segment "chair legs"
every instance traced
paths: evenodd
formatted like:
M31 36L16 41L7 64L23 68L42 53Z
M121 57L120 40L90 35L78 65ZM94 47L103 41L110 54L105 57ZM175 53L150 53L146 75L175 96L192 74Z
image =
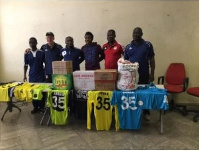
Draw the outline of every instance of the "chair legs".
M181 105L179 105L175 104L174 100L172 98L171 101L169 105L170 109L170 110L177 111L183 115L184 116L188 114L186 107L187 106ZM181 110L181 108L182 108L182 109Z
M7 107L3 114L2 118L1 116L1 121L3 121L4 117L7 112L7 111L12 112L13 107L14 108L16 108L20 111L18 112L21 112L21 109L12 102L12 100L8 102L7 103Z
M193 121L196 122L198 121L199 117L199 110L187 110L187 112L194 112L195 114L193 117Z

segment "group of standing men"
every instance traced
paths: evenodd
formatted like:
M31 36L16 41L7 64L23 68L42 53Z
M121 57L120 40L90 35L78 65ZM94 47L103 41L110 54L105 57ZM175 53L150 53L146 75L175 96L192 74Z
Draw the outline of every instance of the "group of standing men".
M120 44L115 40L116 34L114 30L108 30L107 34L107 38L108 42L102 47L95 42L93 42L93 35L90 31L85 33L85 45L80 49L74 47L74 42L73 38L69 36L65 38L66 47L64 48L60 45L54 42L54 35L51 31L46 33L47 44L42 45L40 50L37 49L37 40L33 37L29 39L30 48L25 51L24 60L25 63L24 68L24 81L27 81L26 74L29 65L30 66L29 75L29 82L52 82L52 62L64 60L65 61L73 61L73 71L80 70L80 65L85 59L85 70L93 70L100 69L100 62L105 58L105 69L117 69L117 62L119 58L123 55L125 60L128 60L133 63L138 61L139 65L139 71L138 69L139 77L139 84L147 84L154 81L154 75L155 65L154 52L153 47L151 43L142 39L143 33L141 27L136 27L133 31L132 35L133 39L130 44L127 45L124 50ZM149 118L149 110L144 110L144 114L146 115L146 120L150 119ZM38 110L38 106L34 106L33 114Z

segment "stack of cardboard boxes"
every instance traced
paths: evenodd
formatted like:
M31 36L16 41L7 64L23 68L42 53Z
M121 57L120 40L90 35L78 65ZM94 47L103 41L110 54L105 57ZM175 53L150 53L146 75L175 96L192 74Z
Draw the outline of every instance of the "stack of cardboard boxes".
M72 78L72 74L73 70L72 61L55 61L53 62L52 63L53 72L52 79L53 85L53 89L62 90L70 90L73 86Z
M95 84L95 90L113 91L116 89L117 72L117 70L115 69L104 69L102 70L96 70L94 74Z

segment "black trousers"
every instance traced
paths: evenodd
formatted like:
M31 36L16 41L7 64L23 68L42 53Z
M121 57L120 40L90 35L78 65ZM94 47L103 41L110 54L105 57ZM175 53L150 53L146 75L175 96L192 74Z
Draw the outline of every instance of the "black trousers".
M149 84L149 74L145 75L139 75L139 80L138 84ZM144 109L143 112L143 114L147 114L150 115L150 111L146 109Z

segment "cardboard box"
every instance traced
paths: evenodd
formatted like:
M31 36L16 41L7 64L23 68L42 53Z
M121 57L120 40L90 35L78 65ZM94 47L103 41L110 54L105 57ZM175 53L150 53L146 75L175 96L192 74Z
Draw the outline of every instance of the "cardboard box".
M68 90L72 89L73 85L72 79L72 75L70 74L53 74L52 77L53 85L53 89L56 90Z
M77 71L73 72L74 90L75 89L76 90L93 90L95 89L94 76L94 71Z
M69 74L73 72L73 68L72 61L54 61L52 62L53 74Z
M95 74L94 79L97 80L116 80L117 78L117 69L105 69L101 70L95 70L94 76Z
M102 91L100 90L110 91L114 91L116 88L116 80L95 80L95 90Z

